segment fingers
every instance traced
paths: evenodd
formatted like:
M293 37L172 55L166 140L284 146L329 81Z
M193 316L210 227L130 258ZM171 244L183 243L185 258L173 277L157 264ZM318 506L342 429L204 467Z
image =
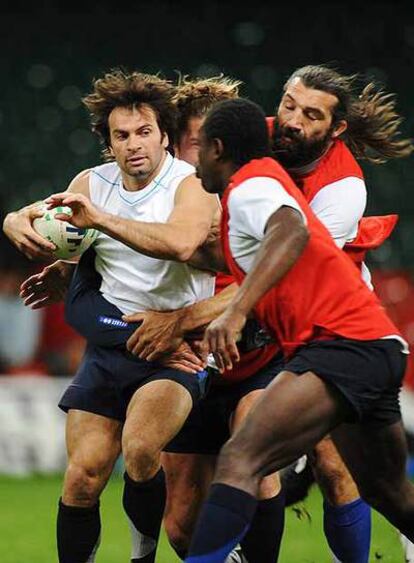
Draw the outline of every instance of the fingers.
M60 192L62 193L58 193L50 195L49 197L45 199L45 204L47 205L47 209L51 209L58 206L63 204L64 200L66 200L68 196L68 192Z
M55 244L54 244L41 236L33 229L31 229L27 234L26 236L27 240L36 245L42 249L48 252L49 256L50 255L52 250L53 252L56 248Z
M225 327L212 327L207 329L203 344L214 356L215 361L220 372L227 370L231 370L233 367L233 362L238 362L240 358L236 343L232 333L228 331Z
M141 350L143 345L140 341L141 332L141 326L134 331L132 335L128 338L126 346L128 351L134 355L138 355Z
M163 364L167 367L179 370L187 373L196 374L201 369L194 368L190 363L183 361L170 361Z
M72 216L65 213L56 213L55 216L55 218L61 221L70 222L72 221Z
M41 277L43 273L44 272L41 273L32 275L30 277L23 281L20 287L20 297L24 291L29 289L32 285L34 285L39 282L42 278Z
M35 310L43 308L50 305L54 303L56 303L56 301L48 296L44 298L36 301L31 304L26 304L25 302L25 305L30 307L30 309Z
M84 203L89 200L83 194L67 192L63 192L61 193L53 194L46 199L45 202L48 209L51 209L60 206L67 206L71 207L71 205L75 204L80 204Z
M128 315L123 315L121 319L125 322L137 322L144 321L146 317L147 314L142 312L139 312Z

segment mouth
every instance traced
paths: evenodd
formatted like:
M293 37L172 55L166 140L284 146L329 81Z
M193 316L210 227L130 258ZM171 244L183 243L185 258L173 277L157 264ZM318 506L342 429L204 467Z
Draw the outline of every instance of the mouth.
M134 156L129 158L128 157L127 162L130 164L137 165L142 164L145 159L145 157L143 156Z

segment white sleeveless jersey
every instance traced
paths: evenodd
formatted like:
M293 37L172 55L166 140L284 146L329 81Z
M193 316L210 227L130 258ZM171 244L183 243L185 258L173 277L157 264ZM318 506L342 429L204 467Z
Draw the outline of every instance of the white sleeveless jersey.
M101 291L104 297L124 313L151 310L166 310L180 308L213 295L215 279L213 275L196 269L184 263L148 257L130 248L121 242L99 232L94 245L97 256L95 264L96 269L102 277ZM168 153L160 173L150 184L141 190L132 192L124 189L120 169L115 162L101 165L91 169L89 184L91 201L105 211L120 217L136 221L165 223L174 208L174 199L177 188L184 178L194 173L194 167L183 161L174 158Z

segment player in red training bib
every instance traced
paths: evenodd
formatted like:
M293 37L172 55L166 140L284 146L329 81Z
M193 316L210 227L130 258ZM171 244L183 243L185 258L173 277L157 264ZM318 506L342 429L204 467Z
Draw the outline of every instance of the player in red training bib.
M280 166L268 157L268 140L264 115L258 106L246 100L219 103L206 119L201 136L199 174L207 191L223 194L222 240L225 263L241 286L225 312L208 326L204 340L220 365L229 368L238 357L236 339L251 311L264 323L279 342L287 361L283 372L274 380L242 426L222 450L212 487L199 521L186 562L223 562L227 554L242 538L256 509L259 483L265 475L284 466L310 449L330 431L364 498L412 540L414 536L414 489L405 475L406 451L398 401L398 394L404 372L406 345L374 295L366 286L351 261L337 249L327 231L311 211L303 196Z

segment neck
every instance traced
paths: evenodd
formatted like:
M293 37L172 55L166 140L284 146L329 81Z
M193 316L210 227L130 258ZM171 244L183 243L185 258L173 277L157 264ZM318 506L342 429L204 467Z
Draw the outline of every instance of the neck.
M228 185L232 176L242 167L231 162L226 162L223 166L222 172L223 184L223 193Z

